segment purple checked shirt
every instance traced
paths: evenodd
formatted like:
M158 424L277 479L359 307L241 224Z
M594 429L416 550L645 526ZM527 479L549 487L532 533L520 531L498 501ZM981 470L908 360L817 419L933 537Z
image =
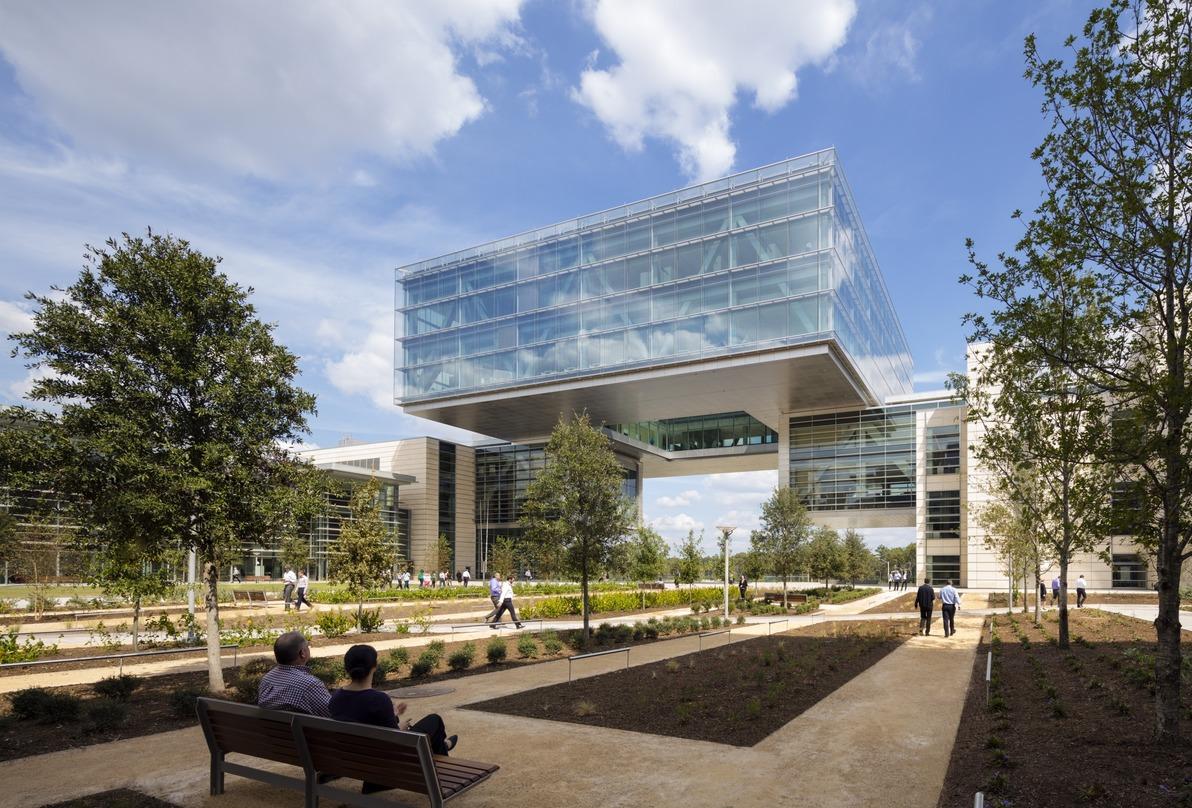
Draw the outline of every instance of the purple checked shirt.
M325 684L302 665L278 665L264 674L259 685L258 706L270 709L293 709L316 716L330 717L330 694Z

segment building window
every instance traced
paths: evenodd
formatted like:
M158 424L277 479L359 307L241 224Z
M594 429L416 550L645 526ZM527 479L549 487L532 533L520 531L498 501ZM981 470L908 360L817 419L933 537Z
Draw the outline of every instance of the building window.
M455 482L456 460L456 445L440 441L438 469L439 474L438 487L438 531L440 536L446 536L453 548L455 541L455 507L456 489Z
M960 582L960 559L959 555L941 556L927 555L927 578L934 585L943 585L950 581L956 584Z
M960 429L959 425L929 427L927 433L927 471L928 475L955 474L959 472L960 450Z
M959 539L961 518L960 511L960 493L957 489L953 491L933 491L927 492L927 505L925 538L930 539Z
M1143 511L1143 493L1140 482L1134 481L1119 481L1114 484L1111 493L1111 529L1115 535L1134 535L1141 532L1141 523Z
M337 461L343 465L367 469L374 471L380 470L380 458L366 458L350 460Z
M1112 587L1117 588L1146 588L1146 565L1138 555L1121 555L1115 554L1112 558Z

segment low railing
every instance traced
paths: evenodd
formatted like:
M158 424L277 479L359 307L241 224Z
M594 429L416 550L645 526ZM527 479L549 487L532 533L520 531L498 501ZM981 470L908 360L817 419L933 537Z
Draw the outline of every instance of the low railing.
M772 625L779 623L785 623L787 628L784 630L789 630L790 623L788 618L780 618L782 619L767 622L767 635L772 634Z
M0 664L0 670L6 670L20 668L70 664L84 662L95 662L118 661L120 672L126 659L135 659L208 650L206 645L181 648L163 649L113 654L33 660ZM234 664L238 663L238 651L240 646L233 644L219 645L220 651L229 650L234 650Z
M698 633L699 643L699 650L702 651L702 642L703 638L724 634L729 634L733 630L730 628L727 628L718 630Z
M477 623L450 623L451 631L454 635L456 628L471 628L494 627L498 629L505 628L514 628L516 624L503 622L495 624L488 622L481 622ZM528 619L520 621L523 626L527 624L534 623L538 624L538 631L542 631L544 627L544 621L541 619Z
M578 655L568 657L568 682L572 682L572 664L573 662L616 653L626 653L625 664L625 668L629 668L629 647L612 649L594 652Z

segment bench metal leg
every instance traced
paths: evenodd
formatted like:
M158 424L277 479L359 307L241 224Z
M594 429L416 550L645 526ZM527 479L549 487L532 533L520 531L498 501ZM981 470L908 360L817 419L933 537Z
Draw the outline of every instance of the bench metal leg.
M225 774L223 768L223 760L222 755L212 754L210 764L210 795L215 796L223 794L225 789Z

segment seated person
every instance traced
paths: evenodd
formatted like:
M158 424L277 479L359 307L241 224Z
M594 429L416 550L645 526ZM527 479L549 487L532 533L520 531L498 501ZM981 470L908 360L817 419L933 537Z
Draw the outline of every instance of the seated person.
M436 714L431 714L412 724L409 720L402 722L397 719L408 709L405 702L395 704L387 694L372 688L372 679L378 663L377 651L370 645L357 644L351 647L345 654L344 667L352 683L334 692L330 699L330 712L334 719L427 734L433 754L446 755L456 744L458 736L447 737L443 720Z
M259 682L258 705L264 708L299 712L322 717L331 717L331 696L326 685L305 667L310 657L310 648L306 639L300 632L292 631L281 634L274 642L274 652L277 665L266 673Z

